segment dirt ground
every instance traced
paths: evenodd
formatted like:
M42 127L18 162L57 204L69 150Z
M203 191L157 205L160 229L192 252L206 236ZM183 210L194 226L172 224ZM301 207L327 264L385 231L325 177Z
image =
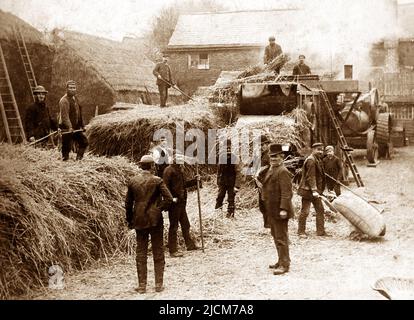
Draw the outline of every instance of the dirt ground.
M382 160L377 168L367 168L363 156L356 154L358 167L366 186L361 192L370 200L374 200L379 209L384 209L383 214L388 228L385 237L379 240L353 241L349 239L350 227L341 216L335 224L331 221L326 223L327 231L334 236L330 238L316 238L314 217L307 223L310 236L306 239L299 239L296 234L297 220L290 221L290 250L292 263L290 272L282 276L274 276L267 266L275 262L276 252L270 232L263 228L262 216L258 210L238 211L233 221L220 216L217 222L225 232L215 237L210 234L206 241L206 251L185 252L184 258L171 258L166 254L165 291L161 293L155 293L154 289L152 257L149 257L148 294L140 295L133 290L137 285L137 280L134 255L115 259L105 266L86 271L65 275L66 288L62 290L45 289L23 298L30 299L120 299L124 300L161 299L183 300L188 299L233 299L237 300L252 299L270 300L287 299L372 299L385 300L380 294L370 288L377 279L385 276L414 277L414 147L396 149L393 161ZM204 213L213 211L213 200L203 207ZM213 196L205 189L201 195L204 200ZM196 211L191 209L189 213L195 219ZM193 193L190 197L190 202L196 199Z

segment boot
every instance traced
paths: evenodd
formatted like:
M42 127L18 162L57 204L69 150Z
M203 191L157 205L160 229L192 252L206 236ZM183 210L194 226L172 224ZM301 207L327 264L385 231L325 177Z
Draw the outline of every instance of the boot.
M174 252L170 252L170 257L174 258L183 257L183 253L182 253L178 251Z
M143 294L146 292L147 278L147 266L142 264L137 264L138 283L138 288L134 289L141 294Z
M280 265L279 264L278 262L273 265L269 265L269 269L278 269Z
M79 149L77 155L76 160L78 161L82 160L85 152L85 149Z
M299 216L298 223L298 235L306 235L304 236L308 235L306 233L306 218L301 216Z
M163 276L164 272L163 268L157 268L155 271L155 291L157 292L161 292L164 290L163 281Z
M276 275L281 275L287 273L289 271L289 267L279 266L278 268L274 270L273 274Z

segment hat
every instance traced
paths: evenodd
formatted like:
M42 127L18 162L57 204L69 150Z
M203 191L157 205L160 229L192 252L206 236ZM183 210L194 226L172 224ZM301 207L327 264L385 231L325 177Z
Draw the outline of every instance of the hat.
M141 158L139 163L154 163L154 160L152 156L150 155L143 155L145 156L141 156L143 157Z
M38 87L37 85L33 91L33 94L40 93L48 93L48 92L43 86L39 85Z
M269 155L272 156L273 156L283 153L282 145L273 143L269 145Z
M305 55L301 54L300 56L299 54L299 59L304 58L302 59L306 59Z
M323 147L323 144L318 142L319 143L315 143L312 145L312 149L313 148Z
M165 58L169 58L169 55L165 53L161 55L163 56L161 57Z
M269 41L275 41L275 37L274 36L270 36L269 39Z
M67 80L66 87L68 87L70 85L76 85L76 82L73 80L69 80L68 82Z
M330 151L334 151L334 147L332 146L327 146L325 149L326 152Z

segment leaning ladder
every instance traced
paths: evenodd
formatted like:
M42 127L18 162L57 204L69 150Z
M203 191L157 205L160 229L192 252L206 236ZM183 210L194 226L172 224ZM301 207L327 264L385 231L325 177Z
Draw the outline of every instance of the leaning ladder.
M9 143L14 143L25 142L26 140L25 134L20 115L15 98L12 86L10 80L4 56L3 51L0 44L0 56L1 61L0 66L0 110L6 135Z
M33 92L35 88L37 85L37 83L32 65L30 58L24 38L19 28L15 26L14 30L16 41L20 55L22 59L24 67L26 74L33 99L34 101L34 97Z
M331 120L334 125L339 141L342 150L345 156L346 161L351 171L356 182L358 187L363 187L364 185L356 166L348 145L340 125L339 121L336 116L333 109L328 97L325 91L321 89L320 92L320 96L324 99L324 104L327 110Z

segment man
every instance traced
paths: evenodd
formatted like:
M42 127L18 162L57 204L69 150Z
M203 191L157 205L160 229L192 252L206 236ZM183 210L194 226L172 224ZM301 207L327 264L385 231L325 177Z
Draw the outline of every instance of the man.
M260 212L263 214L264 224L264 228L270 228L270 225L268 221L264 206L264 203L262 198L262 194L263 182L268 170L269 170L270 166L269 147L270 141L266 135L262 135L260 138L261 144L260 155L255 155L260 157L260 164L255 173L254 178L255 183L258 190L259 200L258 198Z
M323 161L325 173L336 180L332 179L328 177L326 179L326 185L329 192L335 191L336 196L340 196L341 192L339 183L335 181L340 181L342 173L342 162L334 153L334 146L326 146L325 151L326 155Z
M170 191L174 199L174 202L168 210L170 224L168 238L168 245L171 258L172 257L183 257L182 253L178 251L177 242L177 237L178 225L181 225L182 234L188 251L198 249L190 234L190 224L186 210L187 198L187 188L194 187L197 183L197 179L200 181L200 176L192 180L186 181L182 168L182 164L178 164L182 161L182 156L174 154L170 161L171 164L164 170L163 177L165 184Z
M78 102L76 95L77 93L76 81L71 80L66 83L67 93L60 99L59 104L60 113L59 120L59 127L62 131L62 153L63 161L69 160L69 154L72 148L72 143L75 142L78 144L77 155L77 160L82 160L86 149L88 145L88 140L82 131L85 131L82 114L82 109Z
M157 63L153 71L154 76L158 78L157 79L156 83L158 87L159 91L160 99L160 107L166 107L166 103L168 98L168 90L171 86L173 81L172 78L170 66L168 64L168 56L163 54L163 58L162 62Z
M294 76L306 75L310 75L311 74L311 70L309 66L306 65L304 61L305 61L306 57L304 55L300 55L299 58L299 63L294 66L293 73Z
M236 164L237 160L238 160L231 150L231 141L227 141L227 149L223 159L219 159L218 169L217 174L217 184L219 189L216 201L215 209L222 209L224 199L227 192L228 202L227 213L226 218L234 218L235 208L235 197L240 188L241 172L238 164Z
M39 85L40 86L36 86L33 92L35 98L35 102L28 107L26 111L25 123L26 133L27 138L29 142L33 142L46 136L53 130L57 130L56 125L53 121L51 117L50 112L46 104L46 98L48 91L44 87ZM45 146L48 140L45 140L42 144Z
M288 272L290 267L289 245L288 232L288 220L293 217L293 210L292 199L293 195L291 177L290 173L283 164L284 158L281 144L271 144L269 147L270 163L270 167L265 176L263 182L262 197L267 218L270 225L271 231L276 247L278 255L278 262L274 265L268 266L274 270L274 275L280 275Z
M299 186L298 193L302 198L302 206L298 224L298 236L306 236L306 221L310 211L311 203L314 207L316 212L316 227L318 236L327 236L324 226L324 209L320 195L322 195L325 188L325 174L322 161L323 151L323 143L315 143L312 147L312 153L305 161L302 170L301 180Z
M264 64L266 65L273 61L273 60L281 54L283 53L281 48L280 45L276 44L274 35L273 37L272 35L270 38L269 36L269 44L270 45L266 46L264 54ZM277 70L278 74L280 70Z
M166 167L168 167L171 154L170 148L168 148L168 143L166 137L161 137L160 140L159 144L152 149L152 155L154 159L155 163L155 165L156 175L161 178L163 178L163 173Z
M126 207L126 220L130 229L135 229L137 242L136 251L136 262L139 287L135 290L142 294L146 292L147 278L147 257L149 236L151 236L151 244L154 262L155 284L155 289L157 293L163 291L163 280L165 261L163 245L163 229L164 231L162 211L167 209L173 200L172 196L162 179L152 174L151 172L154 162L151 156L147 155L141 158L140 162L140 166L143 171L131 179L128 185L125 207Z

